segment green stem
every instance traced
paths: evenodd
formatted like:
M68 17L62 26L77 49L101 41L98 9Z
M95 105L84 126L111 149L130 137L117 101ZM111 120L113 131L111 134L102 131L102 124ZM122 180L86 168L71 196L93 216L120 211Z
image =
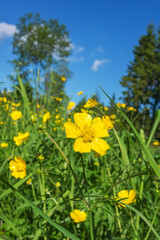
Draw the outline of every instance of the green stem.
M59 146L50 135L46 132L44 132L48 137L54 144L57 148L64 158L64 159L68 165L74 177L78 188L83 200L85 203L88 209L89 209L89 205L84 196L79 184L78 180L72 167L69 161L65 155L64 153Z
M92 212L92 210L89 210L89 219L90 225L89 223L90 227L90 239L93 240L94 240L93 226Z
M115 186L114 187L113 183L110 171L109 166L107 162L106 155L105 155L106 169L107 167L108 174L110 181L113 186L113 191L114 197L116 197L116 193ZM121 233L122 233L122 229L120 220L119 215L118 207L116 204L115 208L116 208L117 219L120 232Z

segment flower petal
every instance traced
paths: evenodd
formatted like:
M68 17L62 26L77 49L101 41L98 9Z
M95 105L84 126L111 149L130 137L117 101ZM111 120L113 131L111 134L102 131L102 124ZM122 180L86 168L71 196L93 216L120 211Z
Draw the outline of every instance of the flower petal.
M91 143L89 142L84 142L82 138L77 138L74 144L74 151L82 153L86 152L90 152L91 150Z
M129 199L134 200L136 195L137 194L135 190L134 191L133 189L129 191Z
M128 198L129 196L128 190L123 190L118 193L119 198Z
M92 120L92 118L89 114L85 113L75 113L74 116L74 120L76 125L81 129L87 126L87 127L91 126Z
M66 122L65 124L64 122L64 126L66 131L66 137L69 138L78 138L80 135L79 129L78 128L74 123L70 122Z
M97 117L93 119L92 126L91 126L94 130L94 136L97 137L101 138L104 137L108 137L109 135L107 130L101 119L102 118Z
M91 144L91 146L92 150L98 153L102 156L105 154L106 150L110 149L109 148L109 146L105 140L98 138L94 138Z

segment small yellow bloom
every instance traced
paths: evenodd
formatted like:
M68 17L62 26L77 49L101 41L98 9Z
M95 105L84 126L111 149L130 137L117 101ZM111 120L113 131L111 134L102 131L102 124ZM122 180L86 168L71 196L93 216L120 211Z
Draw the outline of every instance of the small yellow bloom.
M13 111L10 115L14 121L20 119L22 116L22 112L20 111L15 110L17 111Z
M5 122L1 121L0 124L3 125L4 123Z
M126 108L126 104L123 103L121 106L122 108Z
M81 211L77 209L74 210L74 211L70 213L71 218L73 219L75 223L84 222L86 220L87 216L87 214L83 211Z
M106 112L109 108L108 107L104 107L104 109Z
M41 153L38 157L39 160L44 160L44 157Z
M25 141L28 140L29 136L29 132L24 133L24 134L20 132L19 131L18 136L15 136L14 139L16 145L18 146Z
M49 111L45 113L43 117L43 121L44 123L48 121L50 121L48 120L52 117L51 116Z
M105 116L102 117L102 120L107 130L109 130L113 128L113 121L111 121L110 117L105 115Z
M20 103L12 103L10 104L14 107L18 107L22 104Z
M98 162L94 162L95 167L96 166L99 166L99 163Z
M76 139L74 145L74 151L82 153L87 153L92 151L90 150L92 150L100 154L100 155L104 155L107 149L108 150L109 149L109 145L107 144L105 140L104 140L100 138L106 137L110 136L109 135L101 119L102 118L97 117L92 120L92 118L89 114L85 113L75 113L74 115L74 119L75 123L71 122L68 122L64 123L64 125L66 132L66 137L68 138L72 138Z
M118 102L116 105L120 108L122 105L122 104Z
M56 187L59 188L61 185L59 181L56 183Z
M26 175L26 164L24 160L19 156L14 157L14 160L11 160L10 163L9 167L12 172L11 175L15 177L15 178L19 178L23 179Z
M123 190L118 193L118 196L116 200L126 204L128 205L134 202L136 202L136 198L135 200L136 194L137 194L135 190L131 189L133 190L127 191L129 190ZM118 203L118 206L121 207L126 207L125 205Z
M38 103L37 106L37 108L40 108L41 107Z
M61 77L61 81L64 82L66 81L66 78L65 77Z
M67 108L67 110L72 110L76 103L74 102L69 102Z
M83 91L81 91L76 94L78 95L82 95L83 93Z
M153 145L156 146L160 145L160 142L156 141L155 142L154 140Z
M138 111L136 109L130 106L130 107L127 108L129 112L130 111Z
M84 104L84 108L92 108L100 104L96 101L96 99L89 98L89 99L85 105Z
M28 185L32 185L32 180L33 179L29 178L26 183Z
M4 148L8 147L8 143L2 143L0 144L2 148Z
M111 116L110 114L110 119L114 120L116 117L113 113Z
M31 115L31 117L30 117L32 122L35 123L37 122L37 117L35 115Z

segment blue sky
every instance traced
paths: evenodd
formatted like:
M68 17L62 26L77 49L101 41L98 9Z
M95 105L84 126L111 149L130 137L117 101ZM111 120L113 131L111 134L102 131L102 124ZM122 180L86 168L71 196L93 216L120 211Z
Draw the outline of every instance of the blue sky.
M6 85L9 90L11 86L6 76L12 73L12 66L8 61L13 59L11 41L19 18L30 12L36 13L40 13L40 17L47 20L50 18L59 20L59 22L65 25L70 34L70 39L73 44L73 52L70 58L69 68L73 73L72 78L67 80L65 87L66 93L70 96L72 101L78 102L82 97L75 94L82 90L88 99L94 93L98 93L101 100L107 105L109 101L99 88L98 84L111 96L115 93L117 102L122 95L123 89L119 82L122 76L126 74L127 66L129 61L133 60L133 55L132 51L134 46L138 44L139 37L146 33L147 26L151 23L158 27L160 24L160 0L115 0L111 1L107 0L23 0L0 0L0 82L5 82L0 85L2 90Z

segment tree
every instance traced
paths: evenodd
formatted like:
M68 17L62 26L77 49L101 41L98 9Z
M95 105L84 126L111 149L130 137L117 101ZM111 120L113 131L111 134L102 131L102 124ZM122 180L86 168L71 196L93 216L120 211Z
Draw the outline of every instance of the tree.
M157 30L153 24L150 24L147 29L147 34L142 36L139 40L139 45L134 47L133 53L134 55L134 60L129 62L131 63L128 66L127 75L122 77L122 79L120 82L122 86L126 88L126 91L123 91L123 100L129 105L134 107L138 110L141 111L146 108L150 108L150 116L153 117L156 111L160 105L160 29Z
M71 43L69 39L69 34L66 29L65 25L61 24L56 20L50 19L47 21L41 19L39 14L30 13L19 19L19 23L17 25L17 31L14 35L13 42L13 52L17 57L11 62L14 66L19 72L24 82L25 81L33 81L33 77L37 78L39 68L42 75L43 72L44 84L47 92L47 87L50 86L50 77L51 68L60 76L69 77L70 72L67 66L67 58L71 53ZM10 76L13 81L16 80L13 76Z

